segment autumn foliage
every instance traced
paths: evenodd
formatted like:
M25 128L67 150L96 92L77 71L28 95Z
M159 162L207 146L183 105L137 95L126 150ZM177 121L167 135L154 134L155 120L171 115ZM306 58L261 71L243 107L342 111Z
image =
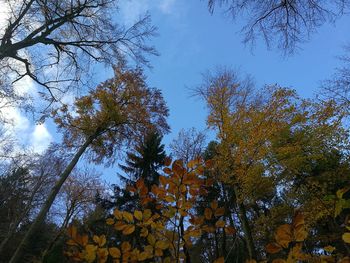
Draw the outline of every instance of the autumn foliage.
M225 232L228 236L235 233L235 228L223 220L224 208L218 206L218 202L213 202L206 208L204 216L197 216L191 211L198 195L205 195L207 186L213 182L203 180L202 176L205 169L210 169L210 162L203 163L199 158L188 163L186 168L180 160L174 161L171 166L164 168L164 175L160 175L160 185L153 185L149 190L142 179L138 180L134 186L129 186L129 191L139 196L142 204L141 209L132 212L114 210L113 215L106 220L106 224L118 231L122 235L129 237L129 241L125 241L118 244L107 244L105 235L90 237L86 234L78 235L76 227L72 226L68 230L70 238L67 242L69 248L66 254L73 260L91 262L106 262L108 258L112 259L116 262L140 262L148 260L167 262L177 262L188 257L188 249L192 246L193 240L205 233ZM148 208L151 204L158 212L153 212ZM166 163L170 166L170 159Z

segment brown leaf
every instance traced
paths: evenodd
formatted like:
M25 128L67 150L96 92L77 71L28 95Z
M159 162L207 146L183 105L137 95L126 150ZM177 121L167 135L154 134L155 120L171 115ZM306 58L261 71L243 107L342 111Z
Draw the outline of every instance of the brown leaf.
M275 236L276 242L280 245L285 248L287 248L289 244L292 240L292 229L291 225L287 224L285 224L280 226L279 226L276 231Z

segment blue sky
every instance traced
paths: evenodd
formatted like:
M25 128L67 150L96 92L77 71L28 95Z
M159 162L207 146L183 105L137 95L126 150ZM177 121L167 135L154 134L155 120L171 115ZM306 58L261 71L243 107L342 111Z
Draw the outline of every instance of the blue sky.
M158 28L158 36L152 40L161 56L151 58L152 69L146 71L150 85L161 88L170 109L170 116L169 120L172 130L171 134L165 137L164 143L167 143L176 136L181 128L187 129L193 127L200 129L205 129L206 109L201 101L190 96L189 87L194 87L201 83L201 73L209 69L213 69L217 66L227 66L244 74L250 74L255 80L258 87L268 84L275 84L296 89L301 96L310 97L317 93L320 81L330 76L339 62L336 57L343 53L342 47L350 40L346 33L350 22L350 17L345 17L332 25L324 25L312 36L309 42L301 44L301 48L294 55L286 57L278 50L268 50L263 41L258 40L253 48L243 45L240 30L242 24L229 18L219 10L212 15L207 11L206 1L170 0L136 0L127 2L126 7L120 11L130 22L139 15L148 10L152 17L153 22Z

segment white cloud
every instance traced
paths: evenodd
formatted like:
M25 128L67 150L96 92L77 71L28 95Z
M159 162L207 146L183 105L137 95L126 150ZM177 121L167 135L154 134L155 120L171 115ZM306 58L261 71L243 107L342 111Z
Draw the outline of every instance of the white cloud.
M171 14L173 10L174 6L175 0L163 0L161 1L160 1L159 5L159 9L165 14Z
M34 152L41 153L46 150L48 146L52 141L52 136L44 124L36 125L26 117L16 105L16 102L12 103L10 99L5 97L0 100L0 117L2 126L5 133L13 138L14 145L12 145L15 152L20 151L24 148L31 148ZM33 80L27 76L14 83L12 87L17 94L21 96L29 95L33 97L37 97L37 91ZM8 5L4 0L0 0L0 4L1 8L0 13L0 36L3 35L4 29L7 25L10 11ZM11 61L12 65L22 71L24 66L17 61Z
M35 126L34 130L31 135L31 147L35 152L40 153L44 152L52 141L52 136L46 127L45 124L40 124Z
M128 0L130 1L125 1L121 2L120 7L121 13L126 24L130 25L136 21L137 19L148 11L155 10L161 11L161 13L168 15L173 13L174 6L175 2L175 0Z

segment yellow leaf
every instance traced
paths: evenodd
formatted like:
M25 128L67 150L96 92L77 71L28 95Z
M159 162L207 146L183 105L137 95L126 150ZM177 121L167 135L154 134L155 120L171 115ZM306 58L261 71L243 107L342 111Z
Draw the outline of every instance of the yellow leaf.
M106 221L106 224L109 225L113 225L114 224L114 220L112 218L108 218Z
M122 242L121 247L123 254L126 253L131 250L131 247L130 243L125 241L126 242Z
M114 258L120 258L121 256L121 252L119 248L115 247L111 247L110 249L109 247L109 254Z
M138 261L143 261L147 259L148 259L149 255L149 253L148 253L144 251L144 252L139 253L137 257Z
M105 248L98 248L96 253L98 257L98 263L105 263L107 261L108 257L108 250Z
M113 214L118 220L122 220L123 216L122 212L117 209L115 209L113 213Z
M65 243L68 245L72 246L77 245L76 241L72 240L74 239L70 239Z
M173 196L169 195L167 195L164 199L165 201L170 202L174 202L175 200Z
M204 214L206 219L209 220L212 218L212 210L209 208L205 208Z
M128 222L129 223L133 222L133 215L131 213L124 211L122 213L124 220Z
M148 229L146 228L142 228L140 233L140 237L147 237L148 233Z
M114 227L115 229L119 231L125 230L123 229L128 225L120 221L118 222L114 225Z
M329 245L323 248L326 252L332 253L336 248L332 246Z
M222 220L218 220L220 221L217 221L215 225L217 228L221 228L225 227L225 222Z
M144 220L148 220L152 215L152 213L150 209L145 209L147 210L144 210L143 214L143 218Z
M156 248L154 253L156 257L157 256L159 257L163 256L163 250L158 248Z
M163 250L167 249L169 247L169 243L166 241L160 240L155 243L155 247Z
M144 251L148 253L148 254L152 256L153 254L153 246L152 245L148 245L144 247Z
M155 245L156 241L155 237L151 234L150 233L147 237L148 243L153 246Z
M346 232L348 233L344 233L342 236L343 241L347 243L350 243L350 232Z
M271 254L273 254L277 253L282 250L282 248L279 244L275 243L271 243L266 246L266 251Z
M142 212L140 211L136 211L138 210L134 211L134 216L137 220L141 221L142 219Z
M101 247L106 243L106 239L105 235L101 235L101 236L94 235L93 237L93 241L97 244L98 244L99 247Z
M289 244L292 240L292 230L291 225L287 224L285 224L278 227L275 236L275 238L278 244L285 248L287 248Z
M133 225L127 225L123 230L122 234L124 235L128 235L133 233L135 230L135 226Z
M188 162L187 167L191 169L192 168L193 168L197 165L197 161L196 160L192 160Z
M340 199L342 199L342 198L344 194L345 193L350 190L350 187L346 187L346 188L341 189L336 192L337 197Z
M212 263L224 263L225 261L224 257L221 257L217 259Z
M88 262L89 262L89 263L94 261L96 257L96 254L97 246L93 245L90 244L85 247L84 259Z

